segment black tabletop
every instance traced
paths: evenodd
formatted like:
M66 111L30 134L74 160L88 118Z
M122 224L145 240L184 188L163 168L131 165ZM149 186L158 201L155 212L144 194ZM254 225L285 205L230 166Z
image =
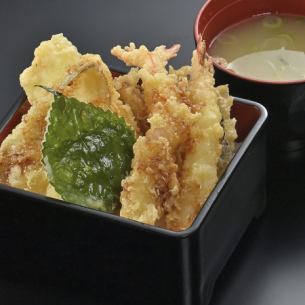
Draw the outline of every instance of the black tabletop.
M195 16L204 1L169 0L165 1L115 0L110 1L102 0L77 1L68 0L38 1L30 0L26 1L2 0L0 4L0 89L0 120L4 117L20 94L18 79L20 72L29 65L33 57L33 51L40 41L48 39L52 34L62 32L77 46L80 52L99 53L111 68L122 70L126 69L110 55L110 48L117 44L125 45L131 41L153 47L162 44L170 45L174 43L181 43L182 47L180 54L171 64L178 66L189 63L192 49L194 48L193 25ZM304 174L305 156L298 156L283 163L279 156L275 155L268 179L268 198L266 211L260 219L252 223L217 282L211 305L305 305L305 183ZM14 273L9 278L0 274L0 305L55 305L84 304L88 305L99 304L95 296L80 290L74 291L45 285L39 281L28 281Z

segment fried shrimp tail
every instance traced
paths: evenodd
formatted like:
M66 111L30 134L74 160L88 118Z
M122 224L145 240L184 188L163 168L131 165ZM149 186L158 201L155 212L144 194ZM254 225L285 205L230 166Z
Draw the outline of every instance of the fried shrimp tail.
M198 118L192 127L190 137L193 143L192 147L185 156L184 162L181 167L181 173L180 180L181 190L177 196L170 198L172 209L166 218L166 223L167 227L173 230L181 230L190 226L202 206L218 181L217 167L221 153L222 147L220 142L223 135L223 129L221 125L222 116L218 104L218 96L214 86L214 82L209 61L202 61L201 56L202 52L194 51L192 61L192 68L190 74L191 79L188 87L191 103L197 107Z
M161 70L164 70L167 63L169 59L176 57L178 52L180 49L180 45L176 44L169 48L162 46L157 47L154 51L150 51L143 45L138 48L137 49L134 43L130 43L130 45L123 48L120 46L113 47L110 53L125 63L126 65L131 66L143 68L147 70L152 73L155 73Z

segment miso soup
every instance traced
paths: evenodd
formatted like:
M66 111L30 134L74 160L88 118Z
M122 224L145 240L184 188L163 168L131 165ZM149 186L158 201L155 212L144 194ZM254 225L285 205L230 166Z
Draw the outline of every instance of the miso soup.
M305 16L286 15L276 14L263 14L265 15L256 16L229 28L218 35L211 44L209 50L209 54L221 63L238 74L242 76L269 81L292 81L305 79Z

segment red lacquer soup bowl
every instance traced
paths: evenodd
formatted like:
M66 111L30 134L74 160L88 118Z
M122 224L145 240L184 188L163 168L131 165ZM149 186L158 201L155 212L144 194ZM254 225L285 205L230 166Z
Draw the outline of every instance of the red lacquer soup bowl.
M260 102L267 108L269 115L268 134L269 152L273 153L284 152L284 154L290 151L305 150L305 80L285 82L276 82L253 79L240 76L220 65L213 59L215 70L215 77L218 84L229 84L231 94ZM284 1L276 0L209 0L202 7L197 16L194 27L194 35L197 42L201 34L207 45L207 54L209 54L209 49L213 41L222 31L238 23L258 15L272 13L299 15L305 16L305 2L297 0Z

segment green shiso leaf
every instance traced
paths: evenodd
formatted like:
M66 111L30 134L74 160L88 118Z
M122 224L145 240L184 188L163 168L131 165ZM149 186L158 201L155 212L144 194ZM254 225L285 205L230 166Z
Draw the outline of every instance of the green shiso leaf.
M44 88L55 95L49 115L49 122L43 145L43 160L50 182L65 201L112 213L120 205L119 200L121 189L121 182L130 172L133 155L133 145L135 141L134 131L126 125L124 119L109 111L105 111L92 105L79 102L74 98L68 98L56 92Z

